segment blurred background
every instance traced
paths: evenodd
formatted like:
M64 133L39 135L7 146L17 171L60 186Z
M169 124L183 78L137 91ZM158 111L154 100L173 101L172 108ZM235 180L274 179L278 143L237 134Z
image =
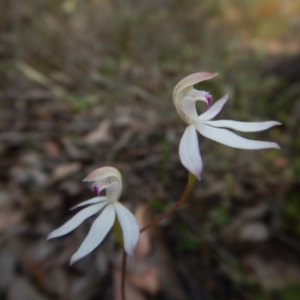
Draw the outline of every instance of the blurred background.
M138 246L135 260L128 263L127 300L166 299L178 300L209 299L273 299L300 300L300 204L299 200L300 178L300 125L300 2L296 0L167 0L163 1L111 0L1 0L0 5L0 298L4 300L71 300L120 299L120 254L112 233L91 255L68 267L69 259L78 248L87 233L92 221L88 220L68 236L46 242L47 235L74 215L70 207L93 196L89 185L81 181L91 170L110 164L120 169L124 180L124 190L121 201L135 212L142 225L172 206L184 190L188 174L179 161L178 146L185 127L172 104L172 91L177 82L188 74L200 71L218 72L220 76L200 84L198 89L210 91L215 100L229 92L230 99L218 118L246 121L278 120L284 125L263 132L243 135L248 138L278 142L282 150L248 151L236 150L200 137L201 150L204 162L202 178L183 207L159 226L143 235Z

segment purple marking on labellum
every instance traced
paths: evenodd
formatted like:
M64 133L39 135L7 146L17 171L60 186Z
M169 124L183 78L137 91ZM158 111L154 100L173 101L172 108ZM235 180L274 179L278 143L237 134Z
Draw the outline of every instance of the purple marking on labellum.
M92 190L95 195L99 195L99 188L97 184L98 183L94 183L92 187Z
M207 101L207 103L205 107L204 111L208 111L207 110L210 106L212 102L213 98L211 94L207 92L206 91L205 97Z

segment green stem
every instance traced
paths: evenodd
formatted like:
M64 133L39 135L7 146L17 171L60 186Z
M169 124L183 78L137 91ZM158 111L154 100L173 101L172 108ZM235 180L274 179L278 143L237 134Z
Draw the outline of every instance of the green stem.
M191 191L196 178L193 174L189 173L187 186L184 192L180 198L174 205L173 207L162 215L157 218L144 227L140 230L141 233L148 229L152 227L171 214L180 207L187 198L189 195Z
M113 227L113 229L116 240L118 244L122 249L123 246L123 240L121 227L119 222L117 218L116 217Z
M116 218L113 228L114 228L114 231L117 242L123 250L122 257L121 276L121 298L122 300L126 300L125 293L125 287L126 269L126 260L127 256L125 251L123 247L122 231L121 230L120 224Z
M121 286L121 298L122 300L126 300L125 291L125 286L126 270L126 260L127 256L125 251L123 248L122 261L122 269Z

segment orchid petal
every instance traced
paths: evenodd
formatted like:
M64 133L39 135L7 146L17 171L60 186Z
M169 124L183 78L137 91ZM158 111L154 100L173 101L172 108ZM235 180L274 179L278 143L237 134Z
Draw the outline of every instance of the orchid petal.
M216 128L203 124L199 123L195 125L195 126L198 131L204 136L215 141L234 148L243 149L250 149L254 150L259 149L276 148L280 148L277 143L245 139L237 135L226 129Z
M207 108L210 104L211 96L208 92L203 91L199 91L195 89L191 89L186 94L181 100L181 102L179 106L181 110L181 111L185 118L183 119L185 120L189 123L193 123L198 121L198 114L196 108L196 104L195 106L196 101L203 101L206 105Z
M70 265L82 258L88 254L96 248L103 240L113 225L115 218L115 211L113 205L107 205L107 206L96 220L94 221L88 234L81 245L76 253L72 256L70 261Z
M199 116L198 119L202 121L206 121L211 119L215 117L222 109L228 99L229 95L227 94L213 104L210 108Z
M140 232L138 224L135 217L134 216L127 208L120 203L118 202L117 202L113 204L121 227L122 228L123 236L124 247L127 254L131 256L133 255L133 251L137 243L139 236Z
M200 180L200 178L203 166L199 148L198 139L196 131L194 125L189 125L186 129L181 139L179 149L179 153L180 159L183 165L187 168L189 172L193 174Z
M116 181L113 181L111 182L108 177L107 179L103 180L100 182L95 182L93 185L93 190L97 190L95 191L98 195L103 189L106 189L106 197L108 202L112 202L117 201L120 197L122 190L122 185L120 182Z
M200 73L195 73L187 76L180 81L178 82L173 91L173 102L176 108L178 113L184 122L188 123L188 120L187 120L185 115L181 108L181 104L182 100L193 86L194 85L202 81L210 79L216 76L218 74L206 72L198 72Z
M121 194L122 188L122 177L119 171L116 169L112 167L103 167L95 170L88 175L84 180L85 181L91 182L92 181L96 181L95 186L95 187L99 187L99 193L102 189L106 188L107 201L111 202L118 201L119 198Z
M48 240L54 238L62 236L72 231L76 228L84 221L88 218L95 214L103 208L108 203L105 202L97 204L88 207L84 209L79 212L63 225L49 234L47 238Z
M218 75L217 73L203 72L199 72L197 73L191 74L185 77L180 81L178 82L173 91L173 101L176 107L176 102L175 104L176 99L181 91L182 91L193 86L194 85L202 81L211 79Z
M277 125L281 125L281 123L276 121L253 122L243 122L228 120L217 120L215 121L203 121L204 124L209 125L215 127L223 127L232 129L244 132L256 132L265 130Z
M101 192L103 190L109 186L110 184L111 186L111 180L110 182L109 178L107 178L94 182L93 186L92 184L92 189L95 194L99 195Z
M102 197L95 197L91 199L80 203L70 208L71 211L76 209L80 207L92 204L96 204L97 203L106 201L108 199L104 196Z
M110 186L107 187L106 192L107 201L111 203L114 202L118 201L120 197L122 190L122 184L121 184L118 182L112 182Z
M83 180L88 182L97 181L101 181L108 178L111 180L109 181L115 181L122 182L122 177L120 173L116 168L112 167L101 167L103 168L99 168L91 172L91 173Z

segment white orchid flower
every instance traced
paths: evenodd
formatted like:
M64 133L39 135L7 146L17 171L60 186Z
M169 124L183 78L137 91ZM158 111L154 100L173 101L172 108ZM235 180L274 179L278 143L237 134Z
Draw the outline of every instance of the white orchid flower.
M227 94L210 107L212 100L212 96L207 92L194 89L193 85L205 80L210 79L218 75L214 73L200 72L188 76L182 79L175 87L173 93L173 102L182 120L188 125L181 139L179 149L180 160L185 167L200 180L203 165L199 148L198 140L196 131L206 137L215 141L234 148L253 150L272 148L280 148L277 143L245 139L222 127L245 132L253 132L262 131L274 126L281 124L277 121L255 122L243 122L228 120L223 120L211 121L221 110L228 98ZM205 112L198 116L195 103L199 100L205 102L206 105Z
M71 258L70 265L88 254L96 248L103 240L115 222L115 216L117 216L119 223L122 229L124 249L128 255L132 256L140 234L139 227L133 214L118 201L122 191L122 178L120 172L116 169L112 167L103 167L93 171L83 180L89 182L94 182L93 186L93 190L98 196L74 206L71 210L84 206L90 205L83 209L67 222L59 228L49 234L48 239L59 237L67 234L79 226L84 220L101 211L100 215L95 220L88 234L78 250ZM99 196L100 192L106 188L106 196Z

